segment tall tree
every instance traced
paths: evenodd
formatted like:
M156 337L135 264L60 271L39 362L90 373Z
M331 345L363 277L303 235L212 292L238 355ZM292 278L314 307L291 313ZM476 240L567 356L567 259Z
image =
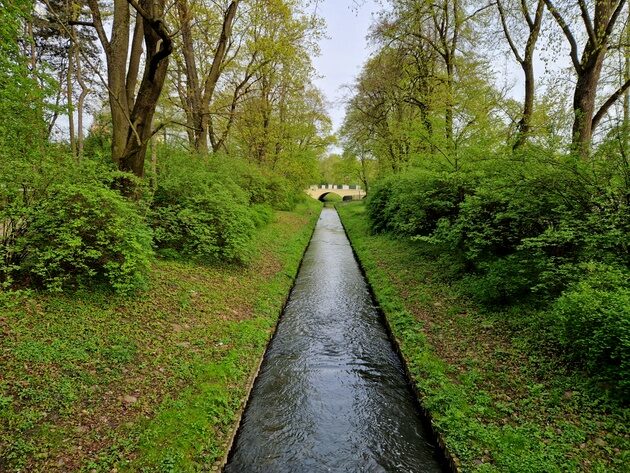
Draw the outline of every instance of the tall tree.
M520 0L520 5L511 7L517 10L527 25L528 32L526 37L524 50L522 54L517 45L514 35L509 26L509 14L506 10L502 0L497 0L497 7L503 31L510 48L515 58L523 70L525 80L523 110L518 126L518 133L513 145L513 149L518 149L526 142L531 130L531 122L535 97L535 81L533 59L537 41L540 33L544 10L544 0L537 0L534 14L532 16L527 0Z
M143 177L147 145L153 133L152 125L153 117L164 83L168 66L168 60L173 48L172 38L163 19L166 0L113 0L113 8L111 36L108 38L104 28L103 15L98 0L87 0L92 16L92 23L96 30L104 51L107 65L107 85L112 122L112 158L120 170L130 172L139 177ZM141 81L138 86L138 79L143 55L144 68ZM136 13L132 31L130 5ZM134 191L125 184L127 192Z
M593 132L614 102L621 97L630 86L630 80L626 80L606 99L597 111L595 110L597 90L605 57L609 47L609 42L616 23L625 5L626 0L596 0L592 3L581 0L577 1L579 12L587 39L580 54L578 39L572 28L571 22L566 19L567 14L560 9L550 0L544 0L547 7L564 34L570 46L570 58L577 76L577 80L573 97L573 105L574 117L572 142L574 151L584 158L589 156Z
M187 88L186 103L187 113L194 137L193 145L197 152L206 153L208 150L208 140L210 140L213 150L217 151L220 146L220 141L215 135L210 124L210 105L215 93L216 88L225 63L232 35L233 24L236 16L239 0L231 0L222 13L222 23L210 65L204 72L199 69L197 55L205 54L205 51L199 51L196 55L194 33L192 24L194 12L204 8L202 5L192 9L192 4L187 0L181 0L177 2L178 17L182 35L182 53L185 64L186 90Z

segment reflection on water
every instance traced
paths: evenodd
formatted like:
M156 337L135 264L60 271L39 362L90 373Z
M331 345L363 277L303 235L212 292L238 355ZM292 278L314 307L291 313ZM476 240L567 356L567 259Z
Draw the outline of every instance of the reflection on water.
M433 441L421 422L412 393L406 383L401 363L391 345L335 210L324 208L304 260L293 291L274 338L267 352L258 378L256 382L225 472L237 473L383 472L442 472Z

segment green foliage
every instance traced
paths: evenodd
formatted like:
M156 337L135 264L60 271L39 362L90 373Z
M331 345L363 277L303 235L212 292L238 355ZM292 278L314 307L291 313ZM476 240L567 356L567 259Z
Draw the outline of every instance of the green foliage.
M560 303L563 313L575 313L569 318L584 321L588 310L592 312L593 331L622 330L617 324L628 323L628 312L620 309L625 296L616 292L609 295L610 308L600 307L601 293L594 294L584 272L585 264L597 264L617 268L627 274L630 263L630 217L627 186L620 155L594 163L578 162L571 157L555 158L538 151L521 154L522 161L501 156L478 164L475 170L446 173L427 166L386 177L375 184L369 197L367 209L373 232L388 231L417 242L421 246L440 255L448 265L459 269L457 286L488 308L526 303L545 309ZM582 358L586 367L593 372L598 365L616 385L622 380L611 367L610 355L602 354L595 341L585 339L583 331L576 326L574 330L563 329L561 347L575 359L572 348L589 345L599 354ZM608 339L600 344L614 351L623 344ZM621 319L613 321L601 313L614 310ZM540 320L527 319L533 334ZM547 330L539 330L542 340ZM587 341L582 346L577 339ZM575 291L585 297L579 299Z
M247 382L263 353L297 270L319 212L320 203L293 213L279 213L273 223L257 230L256 246L265 253L248 267L198 265L188 261L157 261L153 266L148 292L137 297L122 297L92 288L71 293L44 293L33 291L0 291L0 352L2 356L2 379L0 383L0 471L50 471L51 465L61 465L71 448L74 452L72 469L83 471L160 471L159 467L173 461L173 472L198 471L210 467L226 454L226 440L237 422L236 410L242 404ZM123 402L126 395L135 396L136 403ZM67 462L58 468L70 469Z
M44 98L51 84L49 77L42 73L29 70L26 57L21 54L19 43L24 18L30 15L34 3L24 0L17 0L9 2L4 2L0 11L0 114L0 162L12 156L20 155L29 156L43 145L45 133L43 118L43 110Z
M544 313L526 306L479 310L443 275L446 269L442 259L426 251L426 241L404 239L391 233L371 234L363 203L352 203L338 207L341 218L400 349L424 407L431 413L433 425L441 435L449 452L457 457L459 471L486 472L627 471L629 446L627 405L611 398L598 382L611 379L610 375L597 377L597 371L571 370L557 351L547 350L547 342L556 345L566 331L561 316L551 311ZM589 295L571 296L571 304L562 303L563 310L571 308L571 317L590 319L606 318L607 334L604 329L594 335L597 352L613 363L604 366L601 359L593 364L595 370L618 370L621 353L627 353L628 274L614 268L592 264L579 268L589 285ZM581 335L586 343L574 351L576 361L587 356L589 333L585 324ZM525 318L530 318L528 330L514 330ZM596 303L591 303L594 287L599 292ZM627 372L615 374L622 384L622 376L628 379ZM565 337L568 345L577 335L571 334ZM605 347L615 347L614 358ZM598 319L593 328L602 326ZM575 329L576 321L568 324Z
M549 320L560 343L574 360L581 362L594 375L614 380L624 392L630 393L630 271L598 264L585 264L581 268L586 274L582 280L572 286L553 304Z
M339 195L333 192L329 192L323 197L323 201L326 202L341 202L343 198Z
M405 173L392 175L376 183L373 187L368 199L368 213L375 231L391 231L400 235L415 236L428 236L434 231L442 218L450 219L457 214L457 206L465 192L467 187L462 175L415 169Z
M31 208L26 218L28 222L23 234L16 239L13 247L7 250L19 256L20 263L13 275L20 280L30 280L49 289L60 290L66 287L74 287L93 282L105 282L119 292L127 292L144 286L151 256L151 234L133 205L126 201L117 193L104 187L65 184L49 187L44 198Z
M175 154L162 162L157 178L158 185L152 202L151 219L156 246L165 254L176 253L197 258L209 262L229 261L243 263L251 258L253 249L252 240L256 224L261 224L269 218L269 213L258 206L254 210L250 205L250 195L230 179L225 173L213 170L211 165L203 158L179 155Z
M42 155L34 154L27 158L8 158L0 162L3 180L0 190L0 281L5 285L31 285L56 290L93 284L106 284L120 292L127 292L143 286L151 256L151 235L141 215L140 206L126 200L110 187L116 176L106 168L86 159L81 165L49 145Z
M153 206L152 221L155 231L155 241L158 248L171 250L210 262L218 262L223 260L237 262L246 262L251 256L251 243L254 227L253 215L248 207L219 185L211 185L204 194L189 196L176 203L167 202L160 197Z

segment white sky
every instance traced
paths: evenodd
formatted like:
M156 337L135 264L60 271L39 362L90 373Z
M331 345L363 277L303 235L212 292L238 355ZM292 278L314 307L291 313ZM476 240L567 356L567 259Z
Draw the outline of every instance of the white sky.
M366 36L372 21L372 15L381 8L374 0L366 0L362 2L356 2L352 0L319 0L317 7L317 14L325 20L327 25L327 39L320 41L321 55L313 59L314 66L321 77L316 78L314 82L324 93L329 103L328 110L333 122L333 127L336 131L343 121L345 106L343 102L344 95L349 95L343 89L343 85L352 85L356 76L360 73L361 67L368 57L370 52ZM362 4L357 8L357 3Z

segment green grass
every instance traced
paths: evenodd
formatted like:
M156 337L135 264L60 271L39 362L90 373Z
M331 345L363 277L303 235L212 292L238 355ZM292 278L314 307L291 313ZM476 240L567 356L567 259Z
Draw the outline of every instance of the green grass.
M544 351L544 347L534 347L531 335L516 333L513 318L520 317L515 308L512 313L482 313L457 292L457 285L449 285L449 267L447 262L424 251L420 245L385 234L371 236L363 203L338 204L338 210L380 305L385 312L425 406L432 414L434 424L463 472L545 472L588 471L596 472L627 471L630 464L630 410L610 399L587 378Z
M104 292L85 292L72 294L0 293L0 471L58 472L75 471L109 471L178 472L207 471L222 460L252 374L262 355L293 280L322 204L313 201L291 212L278 212L274 221L257 233L258 257L248 266L206 266L180 261L157 261L152 270L150 290L133 297L120 297Z

